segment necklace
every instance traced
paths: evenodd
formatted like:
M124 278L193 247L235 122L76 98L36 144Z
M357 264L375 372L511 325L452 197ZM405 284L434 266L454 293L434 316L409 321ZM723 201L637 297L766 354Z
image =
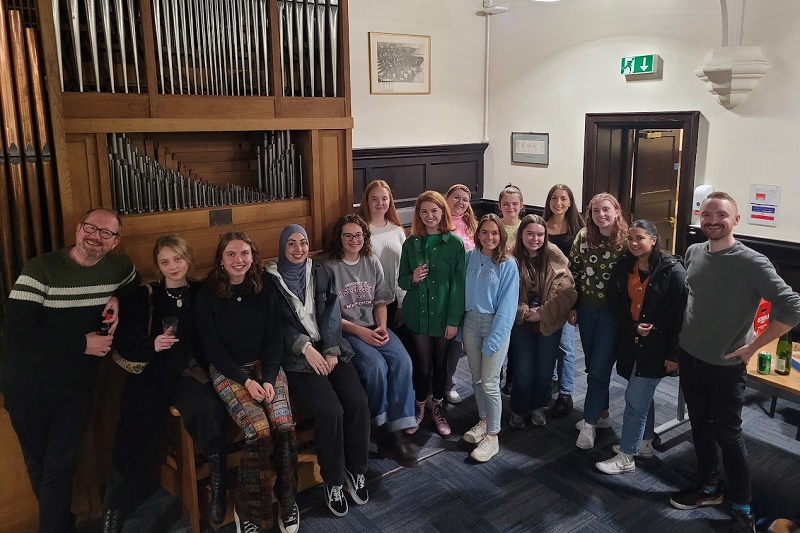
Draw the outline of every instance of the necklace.
M487 256L485 254L481 253L480 252L481 257L480 258L481 263L481 267L485 266L488 262L492 260L492 256L491 255Z
M234 297L236 297L236 301L241 302L242 300L242 296L244 289L244 283L237 285L231 285L231 292Z
M181 289L180 293L176 296L171 293L169 289L165 288L166 294L172 299L176 301L176 305L179 309L183 306L183 302L182 297L188 285L184 285Z

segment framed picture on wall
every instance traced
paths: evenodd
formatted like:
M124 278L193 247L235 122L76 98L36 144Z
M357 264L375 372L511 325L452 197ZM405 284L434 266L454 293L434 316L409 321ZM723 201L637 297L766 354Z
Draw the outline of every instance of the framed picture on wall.
M517 163L540 164L545 165L549 164L549 133L512 132L511 137L511 159L512 163Z
M369 44L370 94L430 94L431 90L430 77L431 73L430 68L431 57L430 36L387 33L369 32Z

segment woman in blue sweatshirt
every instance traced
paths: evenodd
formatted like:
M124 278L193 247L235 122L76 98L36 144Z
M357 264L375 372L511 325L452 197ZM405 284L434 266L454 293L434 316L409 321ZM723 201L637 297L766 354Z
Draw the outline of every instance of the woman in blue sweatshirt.
M481 218L475 234L475 249L468 251L466 261L466 289L465 314L463 330L463 343L468 359L479 416L479 422L464 435L464 440L478 445L470 456L477 461L486 462L499 452L498 436L502 410L500 390L500 371L508 349L511 330L516 315L519 286L519 275L516 262L506 251L507 234L500 218L492 213Z

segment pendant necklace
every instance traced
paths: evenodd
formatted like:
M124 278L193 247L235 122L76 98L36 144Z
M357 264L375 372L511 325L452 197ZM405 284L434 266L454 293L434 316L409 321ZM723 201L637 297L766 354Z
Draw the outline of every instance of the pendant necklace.
M168 296L172 299L176 301L176 305L179 309L183 306L183 302L182 297L185 290L188 285L184 285L181 289L180 293L176 296L171 293L169 289L165 288L165 291Z
M242 300L243 286L244 288L243 284L238 284L240 285L231 285L231 291L232 295L236 297L236 301L241 302Z

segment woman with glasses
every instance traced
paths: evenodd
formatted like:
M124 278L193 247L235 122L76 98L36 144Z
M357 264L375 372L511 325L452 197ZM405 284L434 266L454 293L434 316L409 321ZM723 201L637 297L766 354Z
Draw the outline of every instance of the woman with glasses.
M341 218L335 223L328 248L329 261L324 262L333 272L341 312L343 336L355 350L354 362L369 400L372 423L380 453L395 460L403 466L416 466L416 459L406 439L404 430L415 426L411 359L397 336L387 328L387 305L390 295L381 264L372 252L369 227L358 215L349 215Z

